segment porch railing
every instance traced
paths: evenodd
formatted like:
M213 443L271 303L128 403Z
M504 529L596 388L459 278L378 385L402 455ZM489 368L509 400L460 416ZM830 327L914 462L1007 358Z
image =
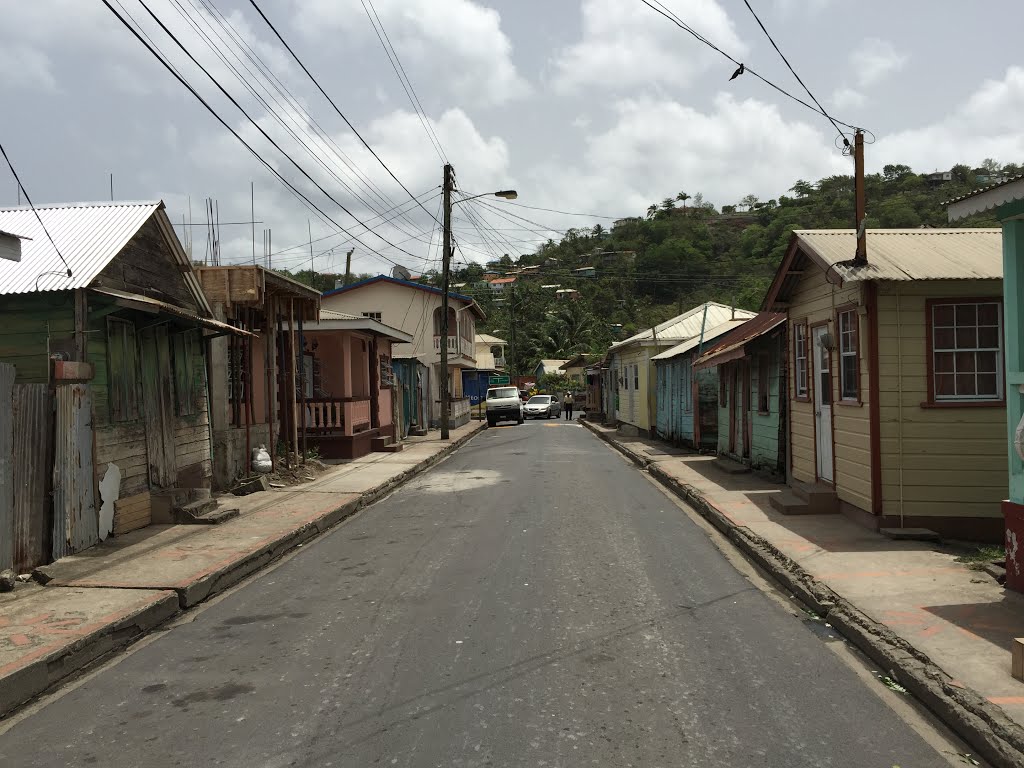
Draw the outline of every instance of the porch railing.
M449 354L461 354L470 357L474 357L473 353L474 343L459 336L447 336L447 346ZM438 335L434 335L434 350L440 353L442 346L442 341L445 337Z
M306 400L306 431L313 433L341 433L345 435L352 435L370 428L370 399L351 400L345 399L324 399ZM295 404L295 414L297 423L301 423L301 404Z

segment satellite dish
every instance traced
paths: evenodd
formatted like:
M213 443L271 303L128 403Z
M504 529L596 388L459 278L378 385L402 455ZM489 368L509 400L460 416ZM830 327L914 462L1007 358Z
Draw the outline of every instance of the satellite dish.
M412 275L408 269L400 265L395 265L392 270L392 276L393 278L411 281Z

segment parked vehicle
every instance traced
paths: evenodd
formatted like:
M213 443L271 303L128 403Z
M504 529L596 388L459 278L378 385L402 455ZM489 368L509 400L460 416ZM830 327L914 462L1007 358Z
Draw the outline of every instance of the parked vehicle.
M550 395L535 395L525 404L525 418L548 418L561 416L562 408L558 398Z
M485 406L488 425L493 427L500 421L515 421L519 424L524 423L524 405L519 395L519 390L515 387L506 386L489 388L486 394Z

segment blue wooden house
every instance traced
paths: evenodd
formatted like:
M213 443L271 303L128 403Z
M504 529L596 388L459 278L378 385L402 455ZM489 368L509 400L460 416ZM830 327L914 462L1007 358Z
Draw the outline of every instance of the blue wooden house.
M787 396L784 363L786 343L784 314L763 312L721 338L693 362L697 377L715 372L717 413L717 453L773 475L786 476L786 430L785 407Z
M656 402L655 427L658 437L674 444L698 448L715 449L717 442L717 396L718 392L717 373L714 369L696 373L693 367L693 360L725 334L743 325L748 320L744 317L725 321L651 358L655 368L657 393Z

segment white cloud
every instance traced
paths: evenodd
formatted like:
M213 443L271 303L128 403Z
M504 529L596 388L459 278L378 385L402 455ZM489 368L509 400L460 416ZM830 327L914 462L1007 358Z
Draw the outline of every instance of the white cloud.
M775 0L775 11L781 15L790 15L797 12L804 14L810 14L817 13L832 4L833 0Z
M1011 66L1002 79L985 81L974 94L945 117L934 123L882 137L866 154L867 161L876 169L887 163L905 163L918 170L946 169L956 163L978 164L988 156L1003 162L1019 162L1024 155L1024 134L1019 130L1024 121L1024 67Z
M41 88L51 92L57 90L57 84L52 72L50 59L42 50L24 45L10 45L0 44L0 79L15 90L26 90Z
M583 34L580 41L558 52L554 60L554 86L562 92L591 87L621 90L650 84L689 85L701 73L716 65L724 71L729 68L729 62L659 14L641 5L613 0L582 0ZM688 4L684 20L699 33L733 56L740 57L747 49L739 39L729 17L716 0L693 0Z
M501 28L501 17L497 11L467 0L378 0L373 4L385 30L414 85L420 91L424 81L429 80L436 86L452 88L453 93L488 104L500 104L526 95L530 90L528 83L519 75L512 61L512 44ZM341 29L353 38L378 44L365 11L358 0L295 0L293 22L306 36L316 39L335 38L334 31Z
M831 103L834 109L840 111L860 107L864 105L866 100L864 94L856 90L846 87L840 87L833 92L831 99Z
M850 171L849 163L818 128L802 122L784 120L776 107L753 99L739 100L728 94L719 94L707 114L675 101L650 99L624 100L614 106L618 119L611 129L587 138L583 165L551 177L547 168L535 171L538 189L548 190L548 204L573 199L573 208L616 216L643 214L649 204L684 189L691 195L700 192L717 206L733 204L750 192L765 200L787 193L780 186L779 168L785 168L785 180L810 179Z
M902 69L908 61L909 56L898 52L891 42L877 38L864 39L858 49L851 53L849 58L851 70L856 73L858 85L863 88L876 84L888 75Z

